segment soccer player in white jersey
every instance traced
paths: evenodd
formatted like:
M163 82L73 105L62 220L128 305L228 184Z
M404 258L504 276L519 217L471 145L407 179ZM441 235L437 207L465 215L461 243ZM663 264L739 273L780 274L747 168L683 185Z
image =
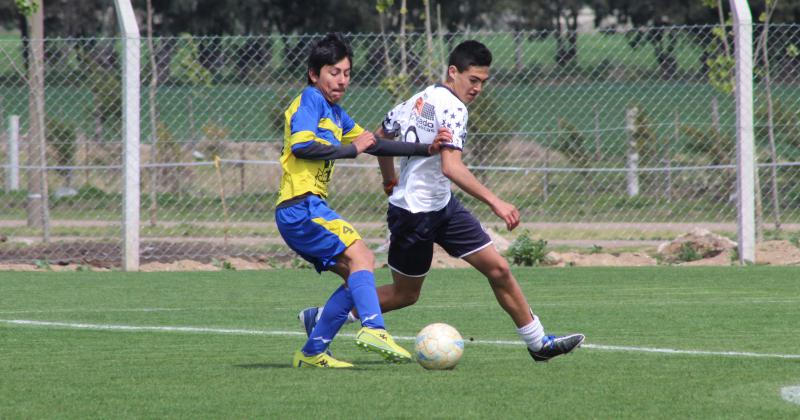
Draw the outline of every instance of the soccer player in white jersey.
M546 335L539 319L532 311L505 259L496 249L476 218L451 193L451 183L456 184L461 190L485 203L512 230L520 223L520 215L516 207L498 197L475 177L462 161L462 152L467 142L468 105L480 94L489 77L492 55L488 48L477 40L461 42L450 54L446 82L432 85L392 109L387 115L377 135L406 142L430 144L438 137L447 136L452 142L443 144L440 155L401 157L399 178L391 157L379 157L386 193L390 194L387 218L391 234L388 262L393 274L393 283L377 288L382 311L387 312L414 304L418 299L422 285L431 265L434 243L439 244L451 255L465 260L487 277L497 300L516 325L518 333L527 346L529 353L535 361L545 361L573 350L584 341L584 334L574 334L560 336ZM317 307L302 311L300 317L308 328L317 312Z

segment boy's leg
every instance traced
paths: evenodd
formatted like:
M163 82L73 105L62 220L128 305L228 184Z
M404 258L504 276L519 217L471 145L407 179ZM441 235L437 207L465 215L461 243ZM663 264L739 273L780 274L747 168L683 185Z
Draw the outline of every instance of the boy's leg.
M522 327L532 322L533 317L530 311L530 306L518 283L512 274L508 262L497 251L493 246L488 246L475 253L466 256L462 258L487 277L498 302L513 320L517 327Z
M572 334L558 337L550 335L545 335L543 327L538 317L534 315L517 281L513 276L506 260L498 253L494 247L490 246L463 258L487 277L498 302L514 321L517 326L517 332L526 344L530 355L536 362L545 362L557 356L569 353L580 345L585 339L584 334Z
M349 291L343 284L329 298L326 303L322 314L309 334L308 339L301 351L307 356L316 355L325 352L347 318L347 314L353 306L353 300Z
M381 309L384 313L394 310L400 309L414 304L418 300L425 277L408 276L393 270L392 273L393 282L390 284L386 284L377 288L377 293L379 298Z
M517 332L526 344L529 352L535 361L545 361L561 354L566 354L583 342L584 336L580 334L561 337L545 336L544 330L538 318L533 313L518 283L512 274L508 262L494 247L490 238L483 229L477 219L453 197L447 207L447 221L443 225L437 235L437 243L441 244L449 254L462 258L486 276L498 302L509 315L517 327Z
M352 364L334 359L327 350L331 342L345 321L349 312L353 305L352 297L347 289L342 285L334 292L325 304L325 310L309 333L308 339L302 350L295 353L293 360L293 367L317 367L350 368Z
M374 264L374 258L372 253L361 240L355 242L338 258L337 266L346 265L348 274L347 285L355 306L361 316L362 327L356 335L356 344L366 350L376 352L389 361L398 362L411 361L410 353L395 343L391 335L386 331L375 285L373 270Z

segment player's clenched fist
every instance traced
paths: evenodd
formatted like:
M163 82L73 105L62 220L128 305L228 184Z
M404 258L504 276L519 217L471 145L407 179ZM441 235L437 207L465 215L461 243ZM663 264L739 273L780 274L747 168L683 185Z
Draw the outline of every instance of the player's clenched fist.
M493 212L505 222L508 230L510 231L517 227L520 221L520 216L519 212L515 206L509 203L499 200L498 202L491 205Z
M387 196L391 196L393 192L394 186L398 185L398 181L396 178L392 178L394 179L387 180L383 182L383 188L384 192Z

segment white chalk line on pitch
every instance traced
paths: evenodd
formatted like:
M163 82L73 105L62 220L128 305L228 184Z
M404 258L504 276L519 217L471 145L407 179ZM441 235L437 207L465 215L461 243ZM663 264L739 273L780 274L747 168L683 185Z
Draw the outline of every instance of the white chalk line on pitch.
M300 336L305 336L305 333L300 331L260 330L247 329L180 326L146 326L61 322L53 321L0 319L0 323L15 325L101 331L150 332L177 332L245 335ZM726 351L683 350L677 349L606 345L585 343L581 346L584 348L609 351L655 353L677 355L724 356L754 358L800 359L800 354L779 354L744 352ZM466 339L464 344L475 345L521 346L521 342L504 340L470 340ZM404 336L394 336L397 341L414 341L416 337ZM355 334L341 333L340 336L355 338Z

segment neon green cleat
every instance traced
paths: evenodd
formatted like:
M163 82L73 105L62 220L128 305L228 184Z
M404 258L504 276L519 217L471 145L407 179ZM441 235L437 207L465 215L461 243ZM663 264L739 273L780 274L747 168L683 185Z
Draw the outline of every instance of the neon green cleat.
M307 367L330 368L351 368L354 366L350 363L338 360L325 353L312 356L305 356L302 351L298 350L294 354L292 365L294 367Z
M391 335L385 329L374 329L366 327L362 327L356 335L355 344L365 350L378 353L388 361L395 363L399 363L408 362L412 360L410 353L400 346L396 344Z

